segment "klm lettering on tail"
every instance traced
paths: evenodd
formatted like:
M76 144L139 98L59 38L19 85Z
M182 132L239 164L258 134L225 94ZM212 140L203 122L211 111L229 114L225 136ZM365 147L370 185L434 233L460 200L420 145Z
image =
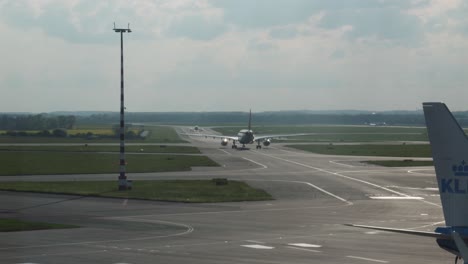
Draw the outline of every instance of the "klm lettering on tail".
M444 193L464 194L466 194L468 189L468 182L464 181L460 181L460 179L441 179L440 185L441 187L441 192Z
M468 164L463 160L460 164L456 164L452 165L452 171L455 178L441 178L439 183L441 193L464 194L468 193L468 178L464 178L468 175Z

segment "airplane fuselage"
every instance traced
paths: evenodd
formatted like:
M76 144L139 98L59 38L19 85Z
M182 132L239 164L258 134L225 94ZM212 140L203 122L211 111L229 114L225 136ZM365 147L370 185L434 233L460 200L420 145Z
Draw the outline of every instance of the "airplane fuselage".
M237 136L238 138L238 142L241 144L249 144L253 143L254 139L254 135L252 130L244 129L242 130L240 130Z

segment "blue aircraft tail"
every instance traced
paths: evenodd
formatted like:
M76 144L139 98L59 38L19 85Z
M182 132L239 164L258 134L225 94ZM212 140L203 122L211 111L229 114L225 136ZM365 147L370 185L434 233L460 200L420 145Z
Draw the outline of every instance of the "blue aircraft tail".
M468 140L464 132L444 103L423 103L423 107L424 111L429 139L431 146L434 163L445 220L447 226L458 227L468 227Z
M444 103L434 103L423 103L423 107L429 140L431 145L432 153L445 221L447 226L443 227L437 227L434 232L428 232L411 230L361 225L349 225L352 226L377 230L401 233L435 238L440 247L454 254L456 259L455 264L462 256L464 264L468 264L468 247L465 242L468 241L468 139L463 130Z

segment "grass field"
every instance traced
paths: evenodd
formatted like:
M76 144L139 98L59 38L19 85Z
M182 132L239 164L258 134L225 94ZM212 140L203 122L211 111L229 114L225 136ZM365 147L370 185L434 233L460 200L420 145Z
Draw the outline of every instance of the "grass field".
M381 127L363 126L346 126L304 125L302 126L254 126L253 130L257 136L264 135L286 134L305 133L319 133L316 135L311 135L294 137L290 137L286 140L275 140L275 142L363 142L386 141L428 141L426 130L425 128L411 127L397 127L385 126ZM235 135L242 128L246 127L215 127L213 129L225 135Z
M422 166L433 166L433 162L431 161L424 161L404 160L375 160L373 161L361 161L364 163L388 167L403 167Z
M84 174L117 173L119 170L119 154L85 153L42 152L0 152L0 159L4 165L0 170L0 175L30 175L53 174ZM207 157L201 156L165 155L137 154L126 154L127 168L128 173L149 172L178 171L187 171L193 166L217 166L219 165Z
M210 180L162 180L158 181L133 181L133 190L121 191L117 191L117 181L90 181L68 182L4 182L0 183L0 190L28 191L49 193L72 194L91 196L146 199L150 200L184 202L225 202L248 201L270 200L274 199L268 193L262 190L255 189L243 182L234 181L230 181L225 185L216 185L214 181Z
M9 219L0 219L0 232L5 232L24 231L37 230L52 229L75 228L79 227L78 226L70 225L58 224L38 222L32 222L15 219L7 218Z
M182 140L175 131L172 127L164 126L149 126L145 128L150 131L150 135L146 138L145 142L152 143L186 143L187 141Z
M95 128L93 129L68 129L67 131L69 135L73 135L82 134L91 133L95 135L99 135L110 136L114 135L114 131L110 128ZM136 133L138 132L138 129L129 129L132 131Z
M119 138L98 138L94 139L76 138L69 137L65 138L49 137L21 136L12 136L0 135L0 143L115 143L119 142ZM187 142L181 139L172 127L162 126L149 126L144 129L150 131L149 136L145 139L133 139L127 140L127 142L138 143L185 143ZM112 125L100 127L96 126L90 128L82 127L75 130L69 130L73 133L86 133L86 131L95 132L101 132L106 134L106 135L110 133L112 129Z
M409 144L405 145L400 145L288 145L288 147L294 148L311 152L320 154L335 155L369 156L377 156L400 157L431 157L431 150L430 145L411 145Z
M80 146L0 146L0 152L5 151L39 151L62 152L119 152L120 150L119 146L106 146L86 145L84 144ZM184 146L176 146L154 145L130 145L125 147L125 152L152 153L190 153L194 154L200 152L196 147Z
M67 129L67 133L70 135L74 135L81 134L91 133L95 135L110 136L114 135L114 130L110 127L104 127L100 128L96 127L94 128L85 128ZM29 134L33 134L38 133L43 131L41 130L21 130L21 132L25 132ZM132 132L136 133L140 130L137 128L130 128L129 131L134 131ZM0 134L4 134L7 133L7 130L0 130ZM47 130L51 133L52 133L53 129L49 130Z

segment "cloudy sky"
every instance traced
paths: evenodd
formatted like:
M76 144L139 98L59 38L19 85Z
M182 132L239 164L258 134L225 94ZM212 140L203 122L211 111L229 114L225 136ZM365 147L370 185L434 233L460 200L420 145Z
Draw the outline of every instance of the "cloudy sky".
M119 111L120 36L112 31L114 20L118 27L126 27L128 21L133 32L125 35L125 79L127 111L248 111L249 107L255 111L309 109L314 110L347 109L375 110L420 109L422 101L445 101L452 110L468 110L468 2L461 0L189 0L136 0L132 1L56 0L0 0L0 90L0 111L46 112L60 110L102 110Z

